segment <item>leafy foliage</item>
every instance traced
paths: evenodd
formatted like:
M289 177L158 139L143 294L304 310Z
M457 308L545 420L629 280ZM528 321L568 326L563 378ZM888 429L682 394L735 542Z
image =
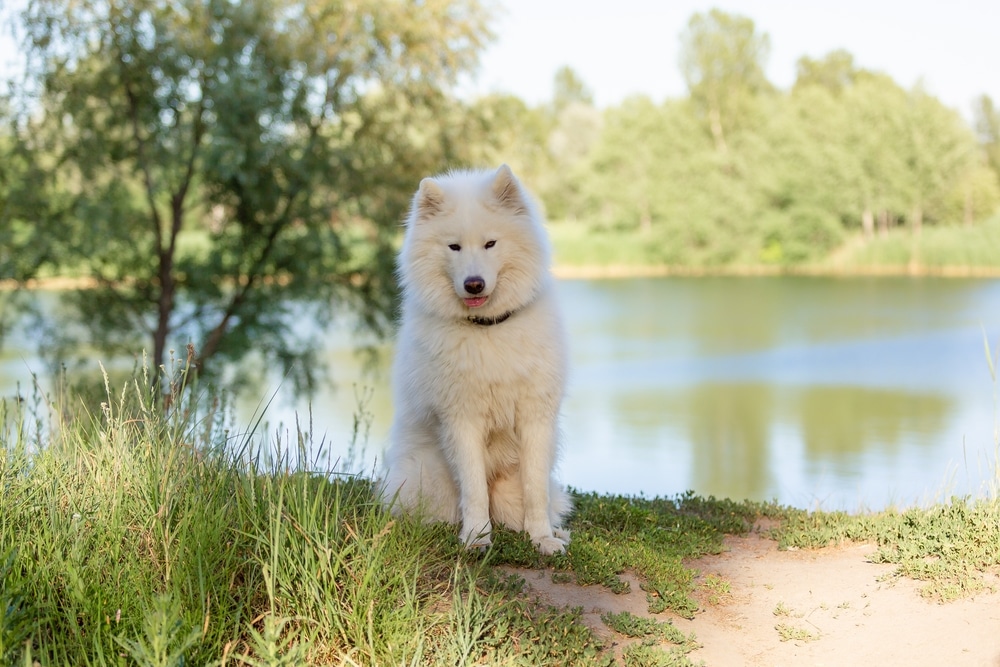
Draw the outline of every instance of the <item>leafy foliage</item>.
M487 35L485 11L473 0L420 5L374 2L329 5L294 0L89 2L32 0L23 15L30 80L12 131L13 185L5 194L12 206L6 233L22 236L17 248L39 248L37 259L89 279L97 289L78 290L66 295L67 314L81 326L60 329L56 349L90 344L112 353L137 351L148 341L155 366L165 363L167 350L195 343L195 364L205 373L213 359L239 359L252 346L306 389L315 382L315 336L295 327L286 307L289 301L308 295L320 327L349 306L369 330L384 331L393 307L392 254L395 230L415 181L460 157L442 148L448 120L446 89L473 65ZM16 264L4 272L17 279L27 273Z

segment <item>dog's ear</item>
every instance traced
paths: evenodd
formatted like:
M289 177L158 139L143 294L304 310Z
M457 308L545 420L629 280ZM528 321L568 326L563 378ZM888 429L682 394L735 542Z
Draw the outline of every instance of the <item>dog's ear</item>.
M502 207L518 214L528 214L528 208L519 183L510 168L506 164L502 164L495 173L492 189L495 197Z
M445 197L444 192L436 181L431 178L425 178L421 180L414 202L415 220L420 221L425 220L441 212L443 208Z

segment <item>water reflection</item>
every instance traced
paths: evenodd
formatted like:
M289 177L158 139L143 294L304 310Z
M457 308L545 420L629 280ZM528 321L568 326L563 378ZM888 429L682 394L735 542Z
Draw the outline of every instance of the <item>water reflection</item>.
M692 477L695 487L710 489L732 488L736 497L761 497L773 484L769 462L776 401L772 390L768 386L745 384L700 384L688 392L674 395L681 404L672 416L683 423L694 453Z
M954 410L953 401L943 395L915 393L855 387L814 387L795 392L791 408L801 430L801 436L807 452L816 457L844 460L867 450L879 449L892 453L910 445L917 452L932 445L924 435L944 432L946 425Z
M691 487L700 493L849 508L910 504L950 493L977 493L994 478L995 444L992 437L992 391L982 351L982 330L1000 332L1000 285L997 281L878 278L780 278L686 278L562 283L575 355L567 424L566 476L583 488L672 493ZM575 455L589 463L578 466Z

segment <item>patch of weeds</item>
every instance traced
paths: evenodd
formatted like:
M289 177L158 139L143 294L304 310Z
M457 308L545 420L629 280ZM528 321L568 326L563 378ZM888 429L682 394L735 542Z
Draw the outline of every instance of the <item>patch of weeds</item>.
M624 649L622 656L625 667L694 667L705 663L695 663L684 653L676 649L664 650L654 644L641 643L632 645Z
M678 646L683 652L687 653L700 647L694 634L686 635L668 621L662 622L649 618L640 617L626 611L618 614L608 612L601 616L602 621L610 628L628 637L637 638L652 638L662 640Z
M522 576L512 573L506 573L494 568L487 568L479 585L485 590L491 593L496 593L508 597L512 597L519 594L524 590L525 584L525 580Z
M552 582L558 584L567 584L573 582L573 577L571 573L565 572L553 572L551 576Z
M576 493L574 499L576 508L570 521L573 537L563 561L553 561L557 568L571 570L578 584L600 584L617 593L627 592L630 586L618 576L627 568L633 569L642 579L650 611L654 613L670 610L690 619L699 606L691 597L694 587L694 573L683 565L683 560L721 552L724 534L741 534L747 532L759 517L780 515L785 511L775 505L704 498L688 493L673 499L598 495Z
M845 541L877 543L878 549L871 558L872 562L897 564L896 574L927 582L921 590L922 595L938 601L949 601L981 591L987 587L983 574L1000 566L1000 498L979 499L954 498L948 502L925 508L913 508L900 512L892 509L877 513L853 516L840 512L808 512L794 511L770 534L779 541L779 548L801 547L814 548Z
M269 615L263 619L263 629L259 631L251 626L249 631L252 650L250 655L236 657L237 661L251 667L291 667L307 663L307 645L292 627L290 619L282 619Z
M702 582L702 586L707 592L707 602L712 605L719 605L731 598L731 583L719 575L710 573L706 575Z
M180 609L180 604L170 596L162 595L156 599L145 615L142 634L137 640L124 637L114 637L116 641L138 665L163 666L183 665L188 651L201 640L201 632L197 629L188 627L185 632L185 624Z
M783 603L785 602L778 602L778 603L772 612L773 615L779 617L786 617L791 616L792 610Z
M517 655L516 664L527 665L576 665L598 667L614 665L614 656L604 651L604 646L581 620L582 608L560 609L550 606L540 606L519 597L504 604L495 612L491 630L492 634L486 643L498 649L504 645L515 648Z
M820 638L819 634L812 633L804 629L787 624L777 624L774 629L778 632L780 641L784 642L791 641L800 641L809 642L818 640Z
M487 553L486 561L489 563L510 565L515 567L538 568L545 564L545 557L541 556L525 532L515 532L498 525L492 530L492 545Z

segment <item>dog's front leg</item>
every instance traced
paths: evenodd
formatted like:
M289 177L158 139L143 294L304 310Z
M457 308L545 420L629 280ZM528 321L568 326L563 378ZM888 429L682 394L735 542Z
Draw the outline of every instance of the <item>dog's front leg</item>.
M467 548L481 548L491 545L491 524L489 514L489 495L487 479L485 453L485 436L472 424L460 420L449 425L450 462L459 488L459 507L462 519L461 538Z
M555 425L548 419L526 419L521 423L518 433L520 444L520 464L524 510L524 529L542 554L551 554L563 551L568 542L555 535L551 520L550 507L550 477L554 462L556 443Z

